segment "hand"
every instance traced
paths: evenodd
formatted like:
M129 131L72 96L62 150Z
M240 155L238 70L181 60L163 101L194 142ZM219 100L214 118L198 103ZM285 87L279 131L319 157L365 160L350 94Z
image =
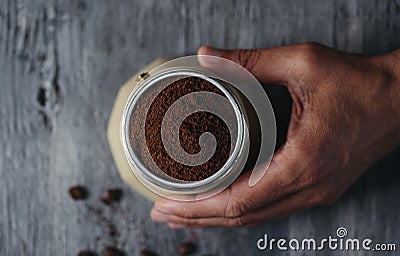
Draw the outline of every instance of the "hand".
M245 226L278 219L308 208L330 204L336 201L363 172L376 161L400 145L400 59L400 53L396 52L382 56L361 56L337 51L324 46L312 43L301 44L269 49L251 50L222 51L209 47L201 47L198 54L220 56L236 62L246 68L262 83L278 83L287 86L293 100L293 106L286 144L276 152L266 173L260 182L253 187L248 186L250 171L241 176L228 188L215 196L204 200L191 202L180 202L167 199L157 201L150 214L154 221L168 222L171 228L219 226ZM219 63L201 63L211 69Z

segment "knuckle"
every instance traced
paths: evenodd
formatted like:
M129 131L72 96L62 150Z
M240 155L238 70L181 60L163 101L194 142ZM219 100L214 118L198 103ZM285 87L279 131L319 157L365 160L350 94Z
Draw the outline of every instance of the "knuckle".
M314 165L310 164L312 165L307 165L301 169L303 170L301 173L298 184L299 184L299 189L307 189L312 187L316 185L320 182L321 178L321 170Z
M298 45L303 49L307 51L307 50L311 52L312 52L316 49L322 46L321 45L321 44L311 41L307 41L309 42L305 42Z
M194 216L193 210L192 212L188 207L183 207L180 209L180 213L182 217L187 218L193 218Z
M152 219L156 219L158 216L157 212L153 209L150 211L150 216Z
M311 196L310 205L313 206L321 206L328 205L334 202L333 197L330 192L326 189L321 189L323 190L318 190L314 191L312 198Z
M228 227L241 227L245 226L248 222L248 219L243 216L241 216L239 217L231 218L227 218L225 222L225 226Z
M318 53L322 46L321 44L314 42L304 42L306 43L299 44L299 51L303 53L306 56L312 56Z
M198 220L197 219L183 218L182 221L185 226L194 226L198 224Z
M308 174L308 182L307 186L309 187L316 184L320 181L321 176L321 172L319 168L317 168L313 170Z
M304 69L311 70L317 67L318 63L318 57L320 50L322 46L320 44L312 42L307 42L298 45L296 57L297 66Z
M227 218L236 218L241 216L248 212L248 211L251 207L250 208L251 202L249 202L249 200L244 198L235 196L231 196L228 201L224 212L224 217Z
M236 62L243 67L251 72L251 71L254 67L258 61L260 57L261 51L259 50L237 50L236 55Z

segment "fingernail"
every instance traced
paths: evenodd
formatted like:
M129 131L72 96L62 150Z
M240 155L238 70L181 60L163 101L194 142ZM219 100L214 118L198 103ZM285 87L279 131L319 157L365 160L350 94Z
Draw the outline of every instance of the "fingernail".
M182 229L188 227L186 226L181 224L169 223L168 224L169 228L172 229Z
M166 214L171 214L172 212L172 211L164 206L161 206L156 204L154 208L155 208L155 210L161 213Z
M203 46L198 50L198 54L200 55L204 55L219 56L217 57L221 56L221 50L218 49L210 46Z
M154 212L151 217L153 221L160 222L167 222L168 220L168 216L166 215L155 213Z

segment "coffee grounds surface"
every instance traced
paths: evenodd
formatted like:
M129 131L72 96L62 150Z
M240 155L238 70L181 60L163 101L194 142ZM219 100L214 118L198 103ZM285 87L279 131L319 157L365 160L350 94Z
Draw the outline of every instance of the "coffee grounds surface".
M186 181L197 181L205 179L216 173L227 161L230 155L231 149L231 139L229 128L221 118L214 114L206 111L198 111L187 116L181 124L176 124L179 128L179 141L182 148L189 154L197 154L201 149L199 143L199 138L203 133L208 132L212 133L217 143L215 151L211 158L204 163L196 166L186 165L176 161L169 155L162 142L161 132L161 128L164 116L172 104L180 98L190 93L202 91L211 92L218 94L226 98L220 89L202 78L190 76L171 80L166 79L161 81L159 85L165 87L158 94L156 89L152 92L150 92L141 97L131 115L129 122L129 141L132 148L135 153L142 161L146 165L151 169L154 162L162 172L175 179ZM140 134L142 125L146 134ZM195 100L189 104L196 104ZM153 99L150 105L149 101Z

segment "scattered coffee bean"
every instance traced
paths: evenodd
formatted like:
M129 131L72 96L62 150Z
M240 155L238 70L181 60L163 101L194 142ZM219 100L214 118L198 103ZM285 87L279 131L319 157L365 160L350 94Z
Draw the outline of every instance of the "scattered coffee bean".
M143 250L140 252L140 256L156 256L158 255L154 252L149 250Z
M108 205L114 202L119 202L122 197L122 190L120 189L107 189L103 197L102 198L103 203Z
M114 247L109 246L104 249L103 256L124 256L123 252L118 249Z
M179 248L178 253L180 256L189 255L195 253L197 250L197 245L191 242L185 242L181 244Z
M77 185L78 186L74 186L69 189L69 193L72 199L73 198L75 200L82 200L87 198L88 194L87 189L85 187Z
M79 252L78 255L79 256L96 256L97 254L91 251L81 251L83 252Z

